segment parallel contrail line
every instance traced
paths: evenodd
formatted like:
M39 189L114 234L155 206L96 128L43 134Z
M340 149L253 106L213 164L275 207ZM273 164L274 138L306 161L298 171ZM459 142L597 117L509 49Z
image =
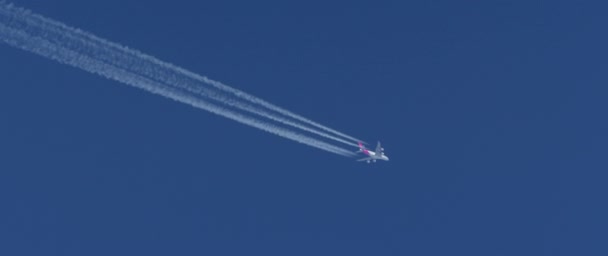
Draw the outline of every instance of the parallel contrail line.
M355 147L358 144L335 137L325 132L329 132L352 141L362 141L337 131L267 102L259 98L187 70L138 51L96 36L88 32L70 27L60 22L49 19L40 15L26 13L30 17L24 22L30 22L40 26L44 26L47 31L54 30L55 34L64 37L76 38L82 40L76 43L98 45L91 51L100 51L96 56L123 68L143 74L144 73L151 78L178 86L211 98L241 109L282 123L294 127ZM201 88L201 82L250 102L264 107L276 112L326 131L322 132L289 120L273 113L256 108L242 102L228 102L206 88Z
M151 92L225 117L236 121L268 132L289 139L333 153L345 156L351 156L353 152L289 130L272 125L210 103L190 93L184 91L170 84L165 84L154 81L134 72L117 67L81 53L78 49L70 49L70 45L64 45L46 40L45 33L33 35L18 24L19 20L13 20L11 15L12 7L0 3L0 30L1 40L10 45L54 60L77 68ZM40 28L30 28L35 30ZM41 32L45 32L42 27Z

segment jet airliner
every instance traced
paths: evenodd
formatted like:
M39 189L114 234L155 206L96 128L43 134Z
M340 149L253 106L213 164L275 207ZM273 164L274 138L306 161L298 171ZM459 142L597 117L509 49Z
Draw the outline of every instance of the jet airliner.
M367 155L367 157L360 159L356 160L359 161L365 161L368 163L372 162L376 162L376 160L380 160L389 161L389 158L384 154L384 150L381 146L380 142L377 143L376 149L375 151L371 151L365 148L361 142L358 143L359 147L359 151L357 151L357 153L361 152L362 153L366 155Z

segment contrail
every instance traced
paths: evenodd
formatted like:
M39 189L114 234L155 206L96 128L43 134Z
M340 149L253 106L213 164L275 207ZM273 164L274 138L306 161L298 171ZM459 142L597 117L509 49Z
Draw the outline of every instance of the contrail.
M154 57L98 37L88 32L73 28L59 22L35 14L27 13L28 17L22 21L34 26L41 27L47 32L52 32L57 36L56 43L70 41L74 44L81 44L89 50L88 54L102 60L153 79L177 86L220 102L270 119L330 139L352 146L358 146L353 141L362 141L317 123L251 95L218 82L166 62L161 61ZM266 111L254 105L239 101L233 100L219 92L214 91L201 85L201 83L210 85L222 92L228 93L239 98L270 110ZM324 131L317 130L290 120L278 114L306 123Z
M345 156L351 156L353 152L327 143L247 116L210 103L191 93L176 87L172 84L163 83L150 79L139 73L124 69L111 64L92 56L85 54L89 49L82 49L82 45L69 41L61 41L62 38L47 30L42 26L34 26L28 20L32 15L29 11L14 7L1 2L0 7L0 32L1 40L10 45L54 60L77 68L151 92L228 118L236 121L268 132L292 140L333 153Z

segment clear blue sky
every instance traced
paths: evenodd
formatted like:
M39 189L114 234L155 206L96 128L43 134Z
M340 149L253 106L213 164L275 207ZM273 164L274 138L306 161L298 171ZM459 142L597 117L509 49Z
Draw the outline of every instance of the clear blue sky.
M49 1L17 0L13 3L241 89L321 123L369 141L381 140L392 161L369 165L307 147L234 122L2 44L0 48L0 255L608 255L608 207L606 203L608 102L606 8L604 1L365 1L312 2L206 1L65 0Z

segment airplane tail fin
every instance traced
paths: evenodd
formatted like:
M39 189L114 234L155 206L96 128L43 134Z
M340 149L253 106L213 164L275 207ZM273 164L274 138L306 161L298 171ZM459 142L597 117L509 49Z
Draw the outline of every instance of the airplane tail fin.
M360 149L364 149L365 148L362 143L363 142L358 142L359 147Z
M364 145L360 142L358 142L359 147L359 151L358 149L357 153L363 153L367 154L368 153L367 150Z

